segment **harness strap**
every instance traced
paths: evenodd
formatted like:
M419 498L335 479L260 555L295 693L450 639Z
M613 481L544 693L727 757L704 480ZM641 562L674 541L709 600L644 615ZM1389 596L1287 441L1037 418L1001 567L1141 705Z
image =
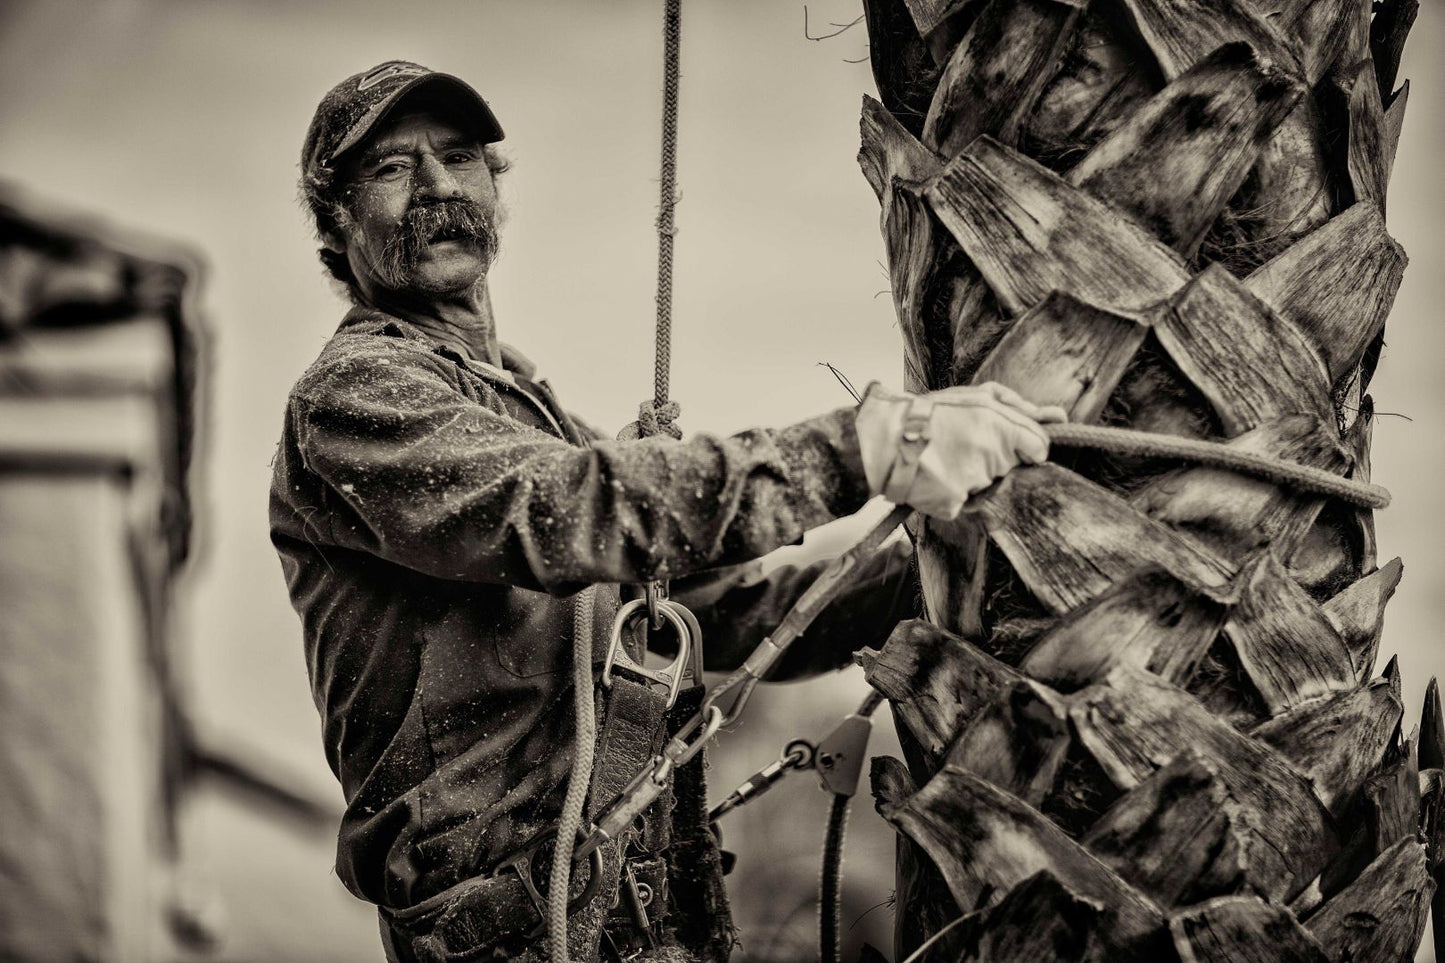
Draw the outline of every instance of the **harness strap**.
M637 772L647 768L660 749L666 733L667 710L663 699L651 687L618 676L608 691L606 713L600 736L590 793L589 818L593 817L625 787ZM618 892L627 845L638 835L633 828L603 846L602 875L598 899L572 917L567 947L568 959L593 959L612 895Z
M672 836L669 848L668 876L673 907L673 928L680 942L694 952L702 963L726 963L737 938L724 881L723 859L709 813L705 754L700 754L688 763L674 770L673 783ZM705 689L698 685L681 692L669 720L669 731L676 731L700 711Z
M548 920L547 898L539 894L545 867L538 863L535 837L531 849L520 850L507 864L510 870L468 880L404 911L381 910L384 927L399 937L389 942L399 963L466 963L522 947L537 934L539 922ZM665 826L672 802L666 793L641 824L654 828L645 834L646 852L637 855L628 851L642 837L637 828L630 827L593 855L590 868L581 869L562 894L572 904L564 956L555 945L550 954L557 959L594 960L604 925L631 923L635 914L616 900L624 872L628 872L633 889L642 882L654 899L653 919L663 915L670 884L667 864L652 853L667 848ZM603 696L604 720L599 732L579 735L579 755L596 758L580 782L582 796L590 799L593 812L616 796L639 770L647 768L668 734L669 714L665 699L653 687L619 676ZM588 650L580 660L585 680L581 690L590 704L596 699L590 646L591 632L587 630ZM596 896L581 906L580 892L596 892ZM691 706L701 699L701 691L688 691Z
M382 930L389 960L398 963L450 963L454 960L475 959L477 949L495 946L533 928L538 920L538 913L520 877L510 874L503 876L474 878L452 887L415 906L398 911L381 908Z

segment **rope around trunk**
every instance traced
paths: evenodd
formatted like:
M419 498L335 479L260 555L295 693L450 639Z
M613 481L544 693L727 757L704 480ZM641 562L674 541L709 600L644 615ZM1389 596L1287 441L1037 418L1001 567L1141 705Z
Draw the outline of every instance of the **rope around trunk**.
M1328 496L1363 508L1382 509L1390 504L1391 496L1388 490L1380 486L1341 477L1325 470L1211 441L1114 427L1063 423L1042 425L1054 446L1107 451L1121 454L1174 459L1236 471L1303 491Z
M582 825L584 805L592 779L597 727L593 692L592 657L592 640L596 589L589 587L576 595L573 614L573 668L575 735L574 753L555 841L547 899L547 925L550 956L555 963L568 963L568 910L571 869L576 838Z

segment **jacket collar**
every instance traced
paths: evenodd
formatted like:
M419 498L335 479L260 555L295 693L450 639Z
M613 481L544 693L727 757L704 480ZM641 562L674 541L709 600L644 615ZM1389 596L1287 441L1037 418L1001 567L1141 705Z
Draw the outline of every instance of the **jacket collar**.
M449 342L442 342L420 328L401 318L368 306L352 305L338 327L337 332L355 329L368 329L380 331L390 326L395 328L395 334L427 343L444 354L455 355L464 362L488 367L492 366L471 356L464 346ZM499 343L503 370L529 380L535 380L536 365L515 347L505 343Z
M561 434L576 445L588 446L586 436L556 400L546 379L534 379L536 366L517 349L507 344L499 344L504 368L499 370L491 364L473 359L468 352L450 343L439 341L425 331L403 319L370 307L354 305L344 317L336 332L353 331L358 333L383 334L419 341L463 368L486 375L524 397L554 423Z

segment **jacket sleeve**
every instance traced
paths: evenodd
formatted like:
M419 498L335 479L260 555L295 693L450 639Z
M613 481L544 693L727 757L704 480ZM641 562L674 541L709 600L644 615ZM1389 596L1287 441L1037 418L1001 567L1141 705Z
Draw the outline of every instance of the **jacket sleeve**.
M890 541L864 563L850 587L815 619L812 624L790 647L766 677L770 681L790 681L849 666L853 652L866 646L880 648L898 622L920 615L920 597L912 567L912 546L905 538ZM727 671L737 668L760 642L775 629L798 598L832 560L824 559L802 566L782 565L765 575L759 561L712 572L701 573L672 583L672 598L689 607L698 618L703 637L706 669Z
M370 553L438 577L509 584L563 594L595 582L635 582L737 563L798 540L806 530L858 509L868 497L850 409L843 409L779 430L755 429L725 439L702 435L681 443L668 439L599 443L582 449L466 396L451 361L395 339L370 337L337 351L304 375L292 394L288 417L302 464L324 483L326 508L307 536Z

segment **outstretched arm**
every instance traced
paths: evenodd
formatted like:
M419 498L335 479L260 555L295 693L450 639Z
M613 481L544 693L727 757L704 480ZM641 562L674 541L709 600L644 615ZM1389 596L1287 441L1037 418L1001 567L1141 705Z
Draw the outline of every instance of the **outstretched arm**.
M322 482L322 525L308 529L305 537L358 549L437 577L505 583L564 594L594 582L638 582L742 562L798 540L809 529L858 509L869 496L850 410L844 409L780 430L757 429L726 438L701 435L681 444L670 439L600 443L586 450L518 422L467 383L449 360L400 339L356 336L303 378L293 393L288 426L304 466Z

